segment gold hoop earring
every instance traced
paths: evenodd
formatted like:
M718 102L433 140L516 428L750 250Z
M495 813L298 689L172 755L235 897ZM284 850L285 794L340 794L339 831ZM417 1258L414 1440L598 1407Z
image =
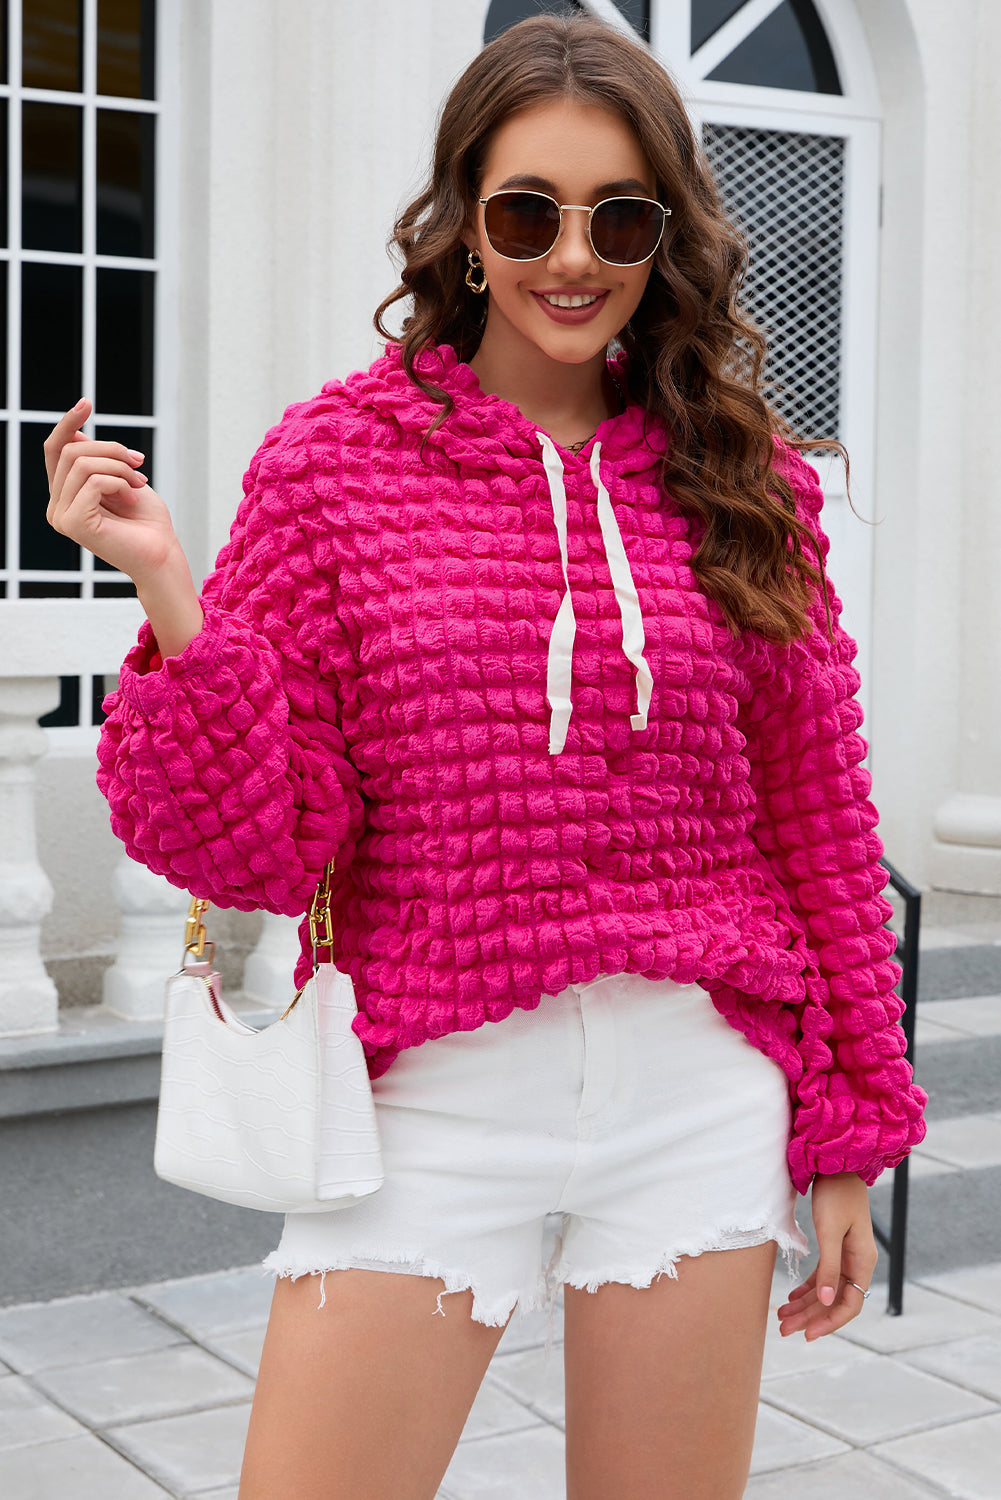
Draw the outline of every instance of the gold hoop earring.
M481 257L477 249L471 249L468 255L469 268L465 277L466 284L476 293L483 293L487 287L487 280ZM478 284L473 281L472 276L474 269L484 270L482 279Z

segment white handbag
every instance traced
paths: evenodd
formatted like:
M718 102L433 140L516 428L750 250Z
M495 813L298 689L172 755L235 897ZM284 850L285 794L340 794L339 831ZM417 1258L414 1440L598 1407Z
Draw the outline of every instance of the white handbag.
M220 975L211 967L215 947L204 962L205 930L202 917L210 902L194 897L190 904L181 969L166 981L161 1079L154 1151L154 1172L165 1181L224 1201L269 1212L321 1212L351 1205L383 1185L383 1169L375 1110L363 1047L350 1025L357 1011L352 981L330 963L317 961L317 946L329 946L329 863L314 894L309 920L313 949L313 973L277 1021L259 1030L240 1019L222 997Z

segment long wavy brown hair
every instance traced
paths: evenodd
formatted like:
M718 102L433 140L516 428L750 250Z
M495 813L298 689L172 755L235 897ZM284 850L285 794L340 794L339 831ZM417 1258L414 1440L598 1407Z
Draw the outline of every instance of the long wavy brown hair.
M373 315L377 332L402 347L402 361L409 378L442 407L428 428L425 439L450 416L455 404L446 391L422 378L413 363L424 348L446 342L465 363L474 356L484 329L486 297L473 297L465 284L464 226L473 222L491 133L514 112L564 97L616 111L630 124L656 175L659 198L672 209L643 297L617 341L627 350L629 395L665 422L670 438L660 464L659 481L681 513L705 525L691 565L705 593L716 601L734 635L749 628L780 642L808 636L814 627L806 611L819 593L833 634L823 557L808 526L797 517L791 485L773 466L774 433L794 448L837 450L848 468L848 456L840 441L799 436L763 395L766 336L739 307L737 300L748 262L748 245L724 211L715 181L671 77L645 48L592 17L575 13L542 15L521 21L483 48L454 85L441 109L429 179L395 222L388 246L403 262L399 284ZM397 337L382 322L388 307L409 296L414 304Z

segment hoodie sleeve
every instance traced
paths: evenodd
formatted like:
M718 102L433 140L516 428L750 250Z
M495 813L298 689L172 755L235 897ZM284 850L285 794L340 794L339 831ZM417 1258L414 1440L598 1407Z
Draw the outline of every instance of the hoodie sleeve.
M798 1018L803 1074L793 1085L793 1128L788 1157L794 1182L803 1193L816 1173L857 1172L870 1186L882 1171L897 1164L925 1134L922 1112L928 1097L914 1084L899 1020L904 1004L894 991L903 970L891 957L896 941L885 925L893 906L880 893L888 881L868 771L860 765L869 747L859 732L863 713L855 697L861 682L853 663L858 646L839 624L842 604L824 571L835 639L828 635L822 596L817 592L808 610L814 627L809 638L762 651L768 669L760 673L742 723L755 798L753 836L786 893L816 961L804 973L807 996ZM798 513L816 537L826 563L830 543L819 521L823 498L817 473L796 451L780 444L775 465L792 484Z
M305 911L328 858L342 868L351 858L364 820L358 773L350 760L341 727L341 693L353 666L330 600L336 593L318 488L330 495L331 479L315 484L319 469L336 474L337 443L331 417L321 404L307 416L305 404L290 407L253 456L229 539L201 590L204 625L178 655L162 660L148 620L121 666L118 688L104 699L96 782L109 803L112 829L131 857L178 886L221 906L298 916Z

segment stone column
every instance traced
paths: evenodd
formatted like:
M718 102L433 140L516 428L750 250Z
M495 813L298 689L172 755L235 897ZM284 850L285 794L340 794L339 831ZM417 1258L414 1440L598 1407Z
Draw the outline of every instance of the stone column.
M122 929L115 963L104 973L102 1003L113 1012L131 1020L158 1020L163 1018L165 981L181 966L184 944L185 920L191 898L189 893L169 883L166 879L123 855L112 876L112 893L122 914Z
M299 943L297 933L299 919L264 912L261 935L245 962L243 990L248 999L284 1008L291 1000L295 992L292 980L299 953Z
M43 965L40 948L41 921L53 907L53 888L37 858L34 762L47 753L48 741L37 720L59 707L61 685L57 676L0 678L0 824L6 847L0 866L0 1035L20 1035L58 1030L58 999L56 987Z
M970 311L965 395L966 431L956 437L952 450L960 502L960 574L956 593L960 646L953 668L958 687L957 755L952 790L935 812L931 875L934 886L971 893L1001 895L1001 536L1001 487L991 441L1001 394L997 352L1001 338L1001 270L996 249L1001 233L1001 206L996 181L996 145L1001 139L1001 102L997 87L997 70L1001 65L1001 15L992 0L978 0L973 26L976 39L969 139L984 146L970 152L969 270L964 299Z

